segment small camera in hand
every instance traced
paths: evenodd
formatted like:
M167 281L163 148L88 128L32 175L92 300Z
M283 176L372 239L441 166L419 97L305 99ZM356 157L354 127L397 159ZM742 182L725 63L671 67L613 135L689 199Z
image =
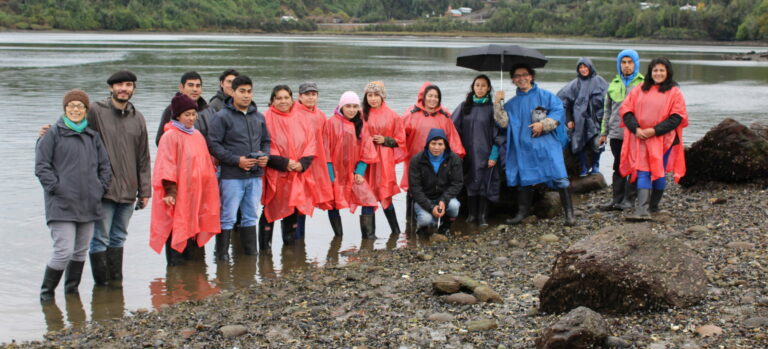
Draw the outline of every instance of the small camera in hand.
M246 155L246 158L249 159L259 159L259 158L267 156L267 154L261 151L257 151L259 152L252 152ZM259 166L253 166L250 170L249 172L254 172L258 171Z

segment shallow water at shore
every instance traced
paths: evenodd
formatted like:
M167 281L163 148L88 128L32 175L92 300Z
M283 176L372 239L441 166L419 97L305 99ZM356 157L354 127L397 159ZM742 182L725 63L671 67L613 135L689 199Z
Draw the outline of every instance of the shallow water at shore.
M161 112L169 102L178 85L178 77L187 70L198 70L204 77L206 98L213 94L216 78L222 70L233 67L255 79L255 100L263 111L271 87L282 82L294 87L306 80L317 80L321 89L320 107L329 114L344 90L360 91L369 80L384 80L392 109L401 112L414 102L417 90L424 80L435 81L443 90L443 104L452 110L463 98L476 72L454 66L456 54L466 47L501 41L537 48L550 58L550 64L539 72L539 84L554 92L575 76L575 62L579 56L591 56L602 76L608 80L613 76L615 54L627 44L549 39L428 38L303 36L264 36L225 34L85 34L63 33L4 33L0 40L0 97L4 102L6 126L0 130L5 146L0 149L5 180L0 185L0 234L5 242L0 253L4 258L0 270L0 341L40 338L51 322L63 327L121 315L127 311L201 297L280 275L290 270L320 266L329 262L342 264L356 257L352 251L364 248L380 249L406 246L404 235L391 240L384 216L377 215L377 239L373 246L362 246L356 216L342 212L346 234L341 241L334 240L324 211L309 220L305 246L284 249L276 236L271 258L246 258L226 267L213 263L211 243L206 254L207 266L202 264L166 269L164 256L155 254L148 247L149 210L137 211L130 223L125 260L125 286L122 291L94 289L87 266L80 289L82 306L65 300L59 287L56 300L65 312L44 312L37 300L45 262L49 256L51 242L44 222L41 189L32 171L37 128L61 115L61 97L69 88L84 88L94 101L108 96L104 80L112 71L125 68L135 71L140 78L133 102L145 115L152 141ZM731 46L633 44L647 63L652 56L665 55L671 58L691 115L691 125L686 131L685 144L693 142L727 115L747 124L762 119L768 87L767 63L725 61L721 55L762 49L757 47ZM404 228L404 199L401 194L394 199L400 222ZM608 152L601 161L604 173L609 174L611 160ZM489 73L497 89L499 73ZM511 83L505 75L504 86L510 91Z

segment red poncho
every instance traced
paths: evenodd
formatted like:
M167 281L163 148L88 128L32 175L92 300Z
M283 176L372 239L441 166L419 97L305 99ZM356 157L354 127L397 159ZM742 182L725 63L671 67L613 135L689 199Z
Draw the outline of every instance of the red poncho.
M296 172L292 171L284 172L267 167L264 176L265 181L262 202L265 208L265 216L268 222L273 222L291 215L297 209L300 214L312 216L314 208L313 198L315 185L311 171ZM271 140L270 155L276 155L297 161L301 158L309 156L317 156L316 140L315 135L297 110L295 104L287 114L282 112L271 106L265 113L265 121ZM315 157L310 167L322 166Z
M409 108L403 116L403 121L406 137L406 149L407 153L404 160L408 165L412 157L421 151L423 151L429 131L433 128L438 128L444 130L447 136L451 151L463 158L465 154L465 150L462 145L461 139L451 119L451 113L439 105L433 113L427 113L423 103L426 87L433 85L431 82L425 82L420 89L416 104ZM409 166L405 165L400 185L403 190L408 190L408 186Z
M152 177L153 195L150 232L150 247L160 254L169 236L173 231L171 245L173 249L183 252L189 238L196 238L198 246L203 246L214 235L220 232L220 195L214 165L210 156L205 139L197 129L191 134L184 133L169 123L165 125L165 132L159 143ZM164 180L174 182L178 188L175 207L165 204L162 200L166 195L162 182Z
M377 153L379 162L369 165L365 178L372 188L375 196L384 208L389 207L392 201L392 197L400 192L397 182L395 171L395 165L404 159L405 155L405 132L403 127L401 118L382 101L382 105L378 108L369 110L368 119L365 124L370 136L379 135L392 138L396 141L398 146L393 148L374 143L374 148Z
M376 163L378 159L372 140L365 126L362 127L360 140L356 136L354 123L345 118L337 112L325 122L323 131L325 142L326 159L333 165L335 179L333 183L334 197L334 209L340 209L349 208L353 214L357 206L377 207L377 199L367 181L359 185L354 183L354 171L358 162L362 161L368 164Z
M296 103L295 107L307 124L311 132L315 133L316 146L316 157L313 161L313 165L309 169L314 180L315 186L313 193L313 200L315 207L325 210L333 209L333 190L328 172L323 137L323 126L328 117L317 107L310 109L300 103Z
M637 177L637 171L650 171L652 181L664 177L666 172L673 172L676 183L685 175L686 169L683 145L683 128L688 127L688 117L683 96L678 87L674 87L664 93L659 92L658 85L653 85L648 91L644 91L638 86L631 91L620 108L620 116L632 111L635 116L640 128L651 128L663 121L673 114L677 114L682 117L681 123L675 130L660 136L655 136L645 140L641 140L627 129L622 118L620 126L625 128L624 133L624 140L621 151L620 172L622 176L631 175L631 181L635 181ZM663 163L663 157L665 153L672 145L676 136L678 137L680 144L672 150L669 156L666 168Z

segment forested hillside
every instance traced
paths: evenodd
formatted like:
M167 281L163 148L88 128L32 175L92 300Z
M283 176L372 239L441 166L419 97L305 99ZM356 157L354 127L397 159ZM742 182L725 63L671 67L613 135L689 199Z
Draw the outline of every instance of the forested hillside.
M681 0L659 0L642 6L640 1L612 0L500 0L491 2L478 0L181 0L0 0L0 29L127 30L160 31L312 31L317 30L317 23L330 22L376 23L363 29L371 31L447 32L462 31L528 33L628 38L633 37L669 39L750 40L768 40L768 0L708 0L689 4ZM468 7L485 14L459 17L445 16L448 7ZM416 20L406 25L394 24L392 20Z

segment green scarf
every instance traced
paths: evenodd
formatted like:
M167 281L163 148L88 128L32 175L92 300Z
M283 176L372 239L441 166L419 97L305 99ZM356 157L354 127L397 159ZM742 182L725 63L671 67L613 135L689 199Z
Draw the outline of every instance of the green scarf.
M487 95L481 98L480 98L475 95L473 95L473 103L476 104L483 104L488 103L489 99L489 98Z
M72 130L78 133L82 133L86 128L88 125L87 119L83 118L80 123L75 123L69 119L65 116L61 116L66 126Z

